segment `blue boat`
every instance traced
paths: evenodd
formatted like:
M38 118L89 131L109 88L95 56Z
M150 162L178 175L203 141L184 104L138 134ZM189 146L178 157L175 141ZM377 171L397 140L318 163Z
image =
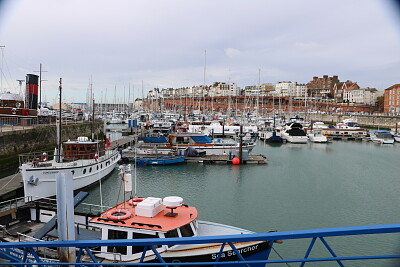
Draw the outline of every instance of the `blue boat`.
M150 165L163 165L176 164L184 162L184 156L158 156L160 157L143 158L139 159L135 159L135 161L139 166Z

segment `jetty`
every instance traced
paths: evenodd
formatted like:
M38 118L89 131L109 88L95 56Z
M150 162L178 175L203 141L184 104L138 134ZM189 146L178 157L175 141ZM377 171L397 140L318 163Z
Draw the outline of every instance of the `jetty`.
M230 160L228 155L205 155L203 156L199 156L193 157L185 156L185 163L197 163L218 164L233 164L231 158ZM243 164L266 164L266 160L267 160L266 156L262 155L248 155L248 158L245 160L243 160ZM156 154L149 154L147 155L143 155L137 156L138 159L145 158L150 158L164 156L166 155ZM123 152L123 156L133 161L135 157L135 153L133 152Z

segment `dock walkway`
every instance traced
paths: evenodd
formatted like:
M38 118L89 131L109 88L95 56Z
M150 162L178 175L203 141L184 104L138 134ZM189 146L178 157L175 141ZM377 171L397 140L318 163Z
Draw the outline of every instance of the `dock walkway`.
M18 173L5 177L0 179L0 201L4 201L4 200L16 197L21 194L23 193L22 175L18 171Z
M206 156L189 157L185 157L185 162L188 163L200 163L221 164L232 164L232 161L228 159L228 155L204 155ZM247 160L244 161L245 164L264 164L267 162L265 162L267 158L263 155L249 155ZM135 157L135 153L133 152L127 152L123 151L123 156L128 158L132 161ZM136 158L145 158L154 157L165 156L167 155L155 154L150 154L146 155L141 155Z

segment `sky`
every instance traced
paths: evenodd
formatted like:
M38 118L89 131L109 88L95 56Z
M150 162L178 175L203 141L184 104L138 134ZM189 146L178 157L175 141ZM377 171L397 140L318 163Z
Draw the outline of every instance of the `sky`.
M281 81L309 82L313 76L338 75L341 81L352 80L362 87L371 87L383 90L400 81L400 6L397 1L383 0L279 0L151 0L141 1L119 0L112 1L94 0L0 0L0 31L1 63L2 78L0 91L19 92L18 79L24 79L27 73L38 74L40 62L44 71L42 75L42 98L52 103L56 101L59 78L63 80L63 102L85 102L88 88L92 84L95 101L113 103L113 101L124 103L133 96L140 97L153 88L175 88L219 82L235 82L241 87L263 83L274 83Z

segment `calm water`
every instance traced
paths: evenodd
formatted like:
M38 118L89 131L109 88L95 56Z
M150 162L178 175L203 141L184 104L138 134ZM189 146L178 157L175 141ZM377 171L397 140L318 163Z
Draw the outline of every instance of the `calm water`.
M273 230L281 231L366 225L398 223L400 214L399 196L400 188L400 166L399 162L400 144L390 145L379 145L367 142L347 141L336 141L328 144L286 144L274 146L259 142L252 154L265 154L269 158L266 165L244 165L240 166L224 165L186 164L175 166L149 166L137 168L137 188L139 196L164 197L174 195L182 196L185 203L198 207L200 219L237 226L258 232ZM330 238L328 242L339 256L348 256L350 252L359 256L378 251L387 254L399 253L400 247L400 235L387 235L358 237ZM112 206L121 201L122 195L117 201L120 184L116 170L111 177L102 182L103 204ZM283 245L276 244L275 248L284 258L296 258L303 257L311 240L305 241L285 241ZM388 261L346 262L346 266L400 266L400 262ZM91 188L91 194L86 202L99 204L99 187ZM312 257L329 256L318 240ZM305 266L336 266L336 264L320 263ZM273 252L272 257L278 259L277 254Z

